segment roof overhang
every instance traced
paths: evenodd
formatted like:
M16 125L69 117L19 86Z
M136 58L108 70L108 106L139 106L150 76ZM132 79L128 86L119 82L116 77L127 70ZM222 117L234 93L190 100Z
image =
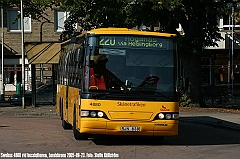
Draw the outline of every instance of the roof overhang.
M61 43L59 42L48 42L46 43L25 43L25 52L27 56L29 64L58 64L59 60L59 57L61 49Z

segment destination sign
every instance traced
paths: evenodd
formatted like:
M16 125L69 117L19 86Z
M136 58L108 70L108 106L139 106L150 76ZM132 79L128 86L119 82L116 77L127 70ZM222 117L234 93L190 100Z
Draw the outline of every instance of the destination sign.
M167 41L170 39L166 39L157 37L152 37L134 36L100 36L99 39L99 43L98 41L99 46L116 47L134 47L147 48L151 48L166 49L167 47Z

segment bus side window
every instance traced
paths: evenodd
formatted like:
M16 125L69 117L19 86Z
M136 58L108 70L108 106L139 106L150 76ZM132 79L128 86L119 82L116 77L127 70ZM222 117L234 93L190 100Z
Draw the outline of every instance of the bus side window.
M75 79L74 85L79 88L81 88L82 79L81 81L82 76L82 72L83 66L82 68L84 53L84 49L82 46L76 49L74 54L73 61L75 64L75 77L74 81Z
M76 62L76 68L75 73L76 71L75 76L75 86L79 88L81 88L82 79L81 81L82 75L82 68L80 63Z

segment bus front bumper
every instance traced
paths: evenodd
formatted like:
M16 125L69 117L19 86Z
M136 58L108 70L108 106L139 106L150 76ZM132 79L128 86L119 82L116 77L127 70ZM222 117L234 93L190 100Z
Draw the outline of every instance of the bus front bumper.
M107 120L105 121L84 119L82 118L81 120L80 133L95 134L117 135L129 135L150 136L174 136L178 135L178 120L171 120L165 121L167 120L145 121L111 121ZM138 128L140 129L134 130L127 130L123 131L121 127L130 128L135 127L133 128Z

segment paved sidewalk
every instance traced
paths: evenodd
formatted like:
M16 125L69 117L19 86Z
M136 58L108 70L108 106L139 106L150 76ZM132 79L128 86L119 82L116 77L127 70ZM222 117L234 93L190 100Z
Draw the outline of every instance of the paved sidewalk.
M25 106L25 109L22 108L22 106L14 106L4 103L0 103L0 116L17 116L15 117L24 116L57 116L56 114L56 110L55 106L51 105L40 105L37 107L29 106Z
M180 122L186 122L196 124L201 124L216 127L226 129L228 130L240 132L240 114L234 113L229 113L211 112L180 112Z
M228 130L240 132L240 114L236 113L228 113L216 112L214 110L207 112L203 111L195 112L187 111L181 112L180 110L180 122L185 122L195 124L200 124L221 128L228 129ZM10 103L2 103L1 101L0 106L0 116L57 116L55 106L51 105L41 105L37 107L28 106L24 109L20 106L12 106L8 104Z

